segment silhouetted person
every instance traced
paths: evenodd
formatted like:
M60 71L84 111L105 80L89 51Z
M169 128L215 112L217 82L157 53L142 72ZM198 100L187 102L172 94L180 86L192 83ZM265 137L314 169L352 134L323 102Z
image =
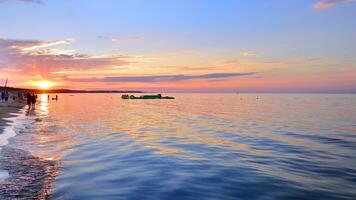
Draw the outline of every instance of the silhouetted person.
M30 108L31 106L32 101L31 98L32 95L30 93L26 93L26 98L28 107Z
M48 95L48 102L50 99L50 95Z
M5 102L7 102L9 98L9 94L8 91L5 91Z
M36 101L37 100L36 97L38 95L32 94L31 97L31 101L32 107L35 107Z
M55 99L56 99L57 102L58 100L58 96L57 94Z
M1 101L3 102L5 98L5 93L3 92L1 92Z

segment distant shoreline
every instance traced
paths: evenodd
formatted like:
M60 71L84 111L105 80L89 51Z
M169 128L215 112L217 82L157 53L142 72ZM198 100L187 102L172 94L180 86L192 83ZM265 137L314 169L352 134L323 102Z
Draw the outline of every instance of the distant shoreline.
M25 92L44 93L84 93L144 93L143 91L127 90L129 91L111 90L79 90L61 89L44 90L36 89L17 88L10 87L7 87L6 89L11 92ZM4 87L0 87L0 91L5 89Z
M288 91L290 92L284 91L249 91L231 92L223 91L219 92L215 91L177 91L163 92L166 93L187 93L216 94L356 94L356 90L354 91ZM32 92L40 94L68 93L122 93L155 93L157 94L162 92L143 91L137 90L82 90L60 89L53 89L49 90L33 89L23 88L7 87L7 90L11 92ZM4 90L4 87L0 86L0 91Z

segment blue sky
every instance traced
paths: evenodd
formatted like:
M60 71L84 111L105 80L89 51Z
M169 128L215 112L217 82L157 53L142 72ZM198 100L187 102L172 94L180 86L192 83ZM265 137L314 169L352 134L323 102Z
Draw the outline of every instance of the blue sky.
M293 62L297 60L320 59L319 65L325 65L321 73L327 72L331 76L340 72L335 68L342 68L349 72L355 72L356 36L356 3L351 0L322 1L306 0L190 0L139 0L48 0L38 1L2 0L0 4L0 38L15 40L57 41L69 39L74 40L69 44L63 43L52 48L69 49L78 53L92 56L103 55L124 55L134 57L153 57L157 61L134 65L135 61L131 63L132 69L125 71L118 71L114 76L149 76L156 75L149 73L148 67L179 65L195 67L199 69L200 65L213 65L221 61L238 60L248 67L248 63L262 63L280 61ZM294 76L298 73L309 75L315 75L315 69L308 70L307 62L300 66L285 66L288 70L276 73L275 76ZM157 75L201 75L211 73L228 73L224 67L219 72L216 68L212 71L200 71L199 74L194 74L194 70L168 71L161 70ZM251 71L263 73L272 66L262 67L255 67L250 70L239 70L239 66L232 73L238 73ZM44 79L53 78L41 70L39 74ZM355 82L345 84L350 90ZM140 73L139 68L144 68L146 73ZM100 70L104 66L97 66ZM302 67L302 72L297 70Z

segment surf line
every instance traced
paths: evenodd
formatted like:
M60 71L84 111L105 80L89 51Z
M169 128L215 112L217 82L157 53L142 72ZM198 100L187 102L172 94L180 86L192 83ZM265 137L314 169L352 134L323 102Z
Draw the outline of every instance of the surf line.
M16 134L15 127L20 125L17 119L20 117L22 117L24 114L24 110L26 109L21 109L19 113L11 113L12 117L4 118L4 120L8 121L6 124L2 133L0 133L0 152L1 154L2 147L6 146L9 142L9 139L12 137L16 136ZM0 170L0 183L4 181L5 179L9 177L8 171L4 170Z

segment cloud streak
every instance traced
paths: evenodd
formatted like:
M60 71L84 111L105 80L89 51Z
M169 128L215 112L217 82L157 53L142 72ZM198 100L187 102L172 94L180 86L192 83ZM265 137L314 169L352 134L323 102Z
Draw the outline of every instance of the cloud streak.
M240 53L242 56L246 57L250 57L259 55L263 55L263 53L259 53L254 51L244 51Z
M18 1L28 3L43 4L44 3L43 0L15 0ZM8 0L0 0L0 3L2 3Z
M19 1L28 3L32 3L43 4L43 0L17 0Z
M248 72L246 73L215 73L199 75L171 75L149 76L138 76L116 77L110 77L98 78L82 79L78 79L75 81L80 82L140 82L145 83L166 82L175 82L188 80L197 79L219 79L235 77L248 76L254 75L257 73L255 72Z
M325 8L334 6L341 3L349 3L356 2L356 0L326 0L324 1L320 1L316 3L315 3L313 7L316 9L323 9Z
M130 63L128 56L118 55L112 55L94 56L76 53L76 50L56 48L59 45L68 45L75 41L72 39L50 41L28 40L0 39L0 68L23 69L27 72L39 73L43 76L51 76L51 72L69 69L74 70L83 70L101 67L110 67L126 65Z
M123 38L125 37L113 37L100 35L100 36L96 37L99 39L110 41L114 43L116 43L131 44L136 43L144 40L143 39L142 37L134 36Z

